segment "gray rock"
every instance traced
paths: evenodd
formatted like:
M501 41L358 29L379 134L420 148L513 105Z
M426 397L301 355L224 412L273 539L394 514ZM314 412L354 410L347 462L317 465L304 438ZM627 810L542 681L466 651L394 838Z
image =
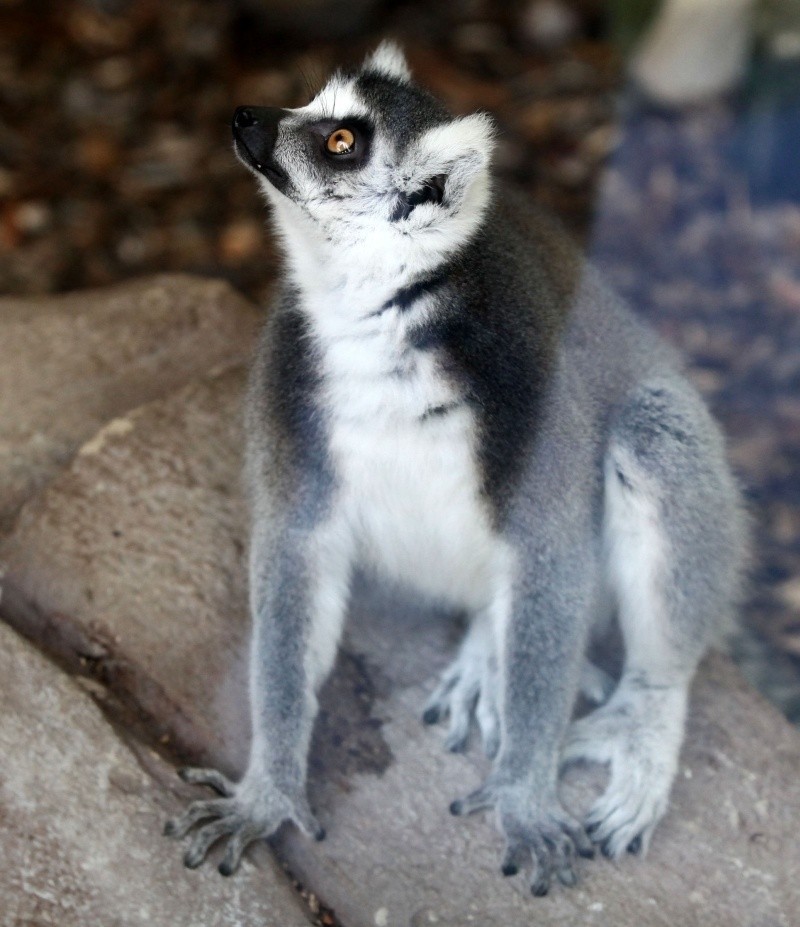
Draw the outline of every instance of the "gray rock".
M268 927L308 927L309 920L287 879L270 859L260 860L258 868L247 861L237 881L224 880L212 869L192 873L184 868L175 847L159 836L164 819L180 807L180 795L161 787L141 764L164 771L154 756L138 757L119 739L88 695L12 630L0 624L0 754L3 758L0 785L0 921L3 925L34 925L129 927L133 925L219 927L259 924Z
M502 844L489 816L458 820L447 813L448 802L475 789L488 769L475 744L468 756L454 756L443 751L443 731L423 728L418 718L435 678L432 668L442 665L452 644L452 624L398 602L375 601L354 610L346 647L359 654L387 697L376 699L373 712L392 757L379 776L365 771L338 782L323 744L316 745L325 779L312 782L312 795L328 835L324 844L311 844L296 833L287 832L282 850L296 875L330 904L348 927L444 925L462 927L467 924L618 925L742 925L794 925L800 905L798 827L800 823L800 736L775 709L745 684L732 662L717 653L705 662L694 688L687 739L669 813L659 827L647 859L629 858L615 865L601 857L582 866L583 878L576 889L554 888L546 899L531 899L524 878L503 879L498 870ZM570 769L563 782L564 801L577 812L586 809L604 784L601 769Z
M648 859L587 863L577 889L554 888L546 899L531 899L521 876L505 881L499 874L500 838L487 818L453 819L447 803L475 787L487 768L475 750L467 756L444 753L442 732L419 724L424 699L457 640L452 621L393 595L374 595L374 590L355 607L342 657L324 693L312 761L311 795L329 837L318 845L288 829L277 846L301 882L335 910L345 927L540 923L544 925L781 925L791 927L799 910L800 734L743 682L730 662L718 655L706 662L695 687L689 731L670 812L658 831ZM241 768L247 734L243 663L247 626L244 566L245 518L238 488L240 445L237 410L243 374L232 368L184 388L108 426L40 496L27 504L0 554L8 564L0 612L77 671L93 675L151 738L166 738L183 758L219 761L228 771ZM599 770L575 769L565 784L565 800L577 810L586 806L603 782Z
M0 546L0 562L6 566L0 612L21 631L44 646L73 672L91 675L116 698L107 705L127 725L134 724L162 744L175 744L188 761L205 762L207 746L225 744L231 759L242 754L248 733L228 711L226 685L246 646L246 580L243 561L245 516L240 488L241 400L244 384L244 368L233 365L111 421L81 447L70 465L45 489L24 506L9 537ZM238 691L232 703L242 702Z
M3 347L3 362L0 366L0 530L7 527L21 503L70 459L79 445L109 419L172 390L215 365L247 357L258 313L226 283L178 275L155 277L111 288L54 297L0 299L0 343Z

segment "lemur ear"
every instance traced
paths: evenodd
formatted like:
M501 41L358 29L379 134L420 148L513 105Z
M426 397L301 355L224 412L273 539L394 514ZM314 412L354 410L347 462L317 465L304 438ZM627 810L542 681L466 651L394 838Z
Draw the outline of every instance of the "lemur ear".
M404 82L410 81L411 75L405 56L400 46L390 40L384 40L378 46L365 60L362 69L366 71L376 72L385 76Z
M495 127L490 117L482 112L456 119L426 131L408 150L401 166L398 186L406 193L433 177L438 177L444 185L444 200L454 204L464 196L472 181L488 170L495 144Z

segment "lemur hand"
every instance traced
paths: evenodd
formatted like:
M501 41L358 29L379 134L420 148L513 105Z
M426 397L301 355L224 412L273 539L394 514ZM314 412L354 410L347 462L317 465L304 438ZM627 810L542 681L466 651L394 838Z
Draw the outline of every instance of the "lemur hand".
M223 797L216 799L192 802L182 815L167 822L164 829L165 834L179 839L185 836L197 822L206 821L195 833L184 857L185 866L195 868L202 864L211 846L222 837L229 837L227 849L218 868L221 874L227 876L235 872L248 845L256 840L266 838L275 833L284 821L291 821L307 834L321 841L326 833L311 811L304 794L285 794L270 781L268 776L247 774L241 783L233 783L214 769L185 768L178 773L186 783L209 785Z
M593 846L582 825L563 809L556 795L532 795L529 789L514 785L496 784L491 776L483 786L462 800L453 802L450 809L453 814L462 815L487 808L495 807L501 830L507 840L501 870L505 876L515 875L522 867L532 863L531 890L536 897L547 894L554 873L564 885L573 886L577 880L575 865L577 855L591 859L594 855Z

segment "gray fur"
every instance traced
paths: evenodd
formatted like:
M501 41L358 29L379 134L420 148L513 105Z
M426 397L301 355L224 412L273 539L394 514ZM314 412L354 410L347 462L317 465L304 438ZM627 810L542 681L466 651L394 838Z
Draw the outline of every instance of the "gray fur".
M206 817L187 854L187 865L199 865L213 838L234 834L222 870L231 872L248 841L272 834L285 819L320 837L305 796L306 755L316 708L316 691L330 669L345 615L351 573L356 564L391 571L472 613L472 625L459 655L426 706L428 724L450 715L449 749L464 749L473 717L495 766L485 785L450 809L457 814L492 807L506 839L504 873L529 865L533 894L545 894L553 878L575 884L574 855L592 855L592 839L609 855L645 850L667 803L683 732L688 686L699 659L734 612L744 556L745 534L737 490L726 465L720 433L672 352L630 313L581 259L560 228L518 194L497 184L484 206L467 206L482 174L479 143L465 152L442 150L446 167L430 179L395 165L450 117L409 82L394 51L380 64L338 79L356 102L363 145L341 169L319 147L338 114L270 110L268 134L261 134L250 111L236 140L249 146L242 154L274 204L291 263L254 366L248 402L248 472L254 517L251 560L253 748L243 783L232 785L204 770L193 779L226 790L226 798L194 805L169 829L180 836ZM497 569L468 587L432 589L441 576L426 576L423 553L414 573L413 547L431 543L457 579L456 537L415 536L409 522L432 517L402 492L402 452L386 461L388 490L359 508L354 446L374 452L400 428L409 436L409 455L434 462L441 447L466 474L463 485L446 482L447 470L418 473L419 500L429 478L455 494L440 512L445 523L452 507L474 514L476 546ZM376 239L366 226L397 230L398 249L418 232L421 215L454 240L449 250L427 266L363 267L357 249ZM611 763L611 785L582 823L560 805L558 765L582 757ZM622 677L612 694L608 677L584 660L593 627L606 623L611 601L626 645ZM319 278L330 272L331 315L300 266L294 234L319 243ZM602 707L569 727L579 687ZM476 220L459 241L444 223L472 207ZM383 510L396 536L374 535ZM333 364L341 350L365 369ZM372 390L397 406L370 405ZM354 321L329 327L345 309ZM328 221L329 200L344 231ZM323 259L341 247L341 266ZM397 516L398 497L409 510Z

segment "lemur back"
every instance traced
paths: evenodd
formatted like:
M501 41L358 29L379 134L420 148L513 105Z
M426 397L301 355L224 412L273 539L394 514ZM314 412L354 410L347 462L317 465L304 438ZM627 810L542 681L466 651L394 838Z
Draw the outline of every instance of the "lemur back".
M688 687L698 661L734 609L745 546L738 494L725 461L721 436L674 356L604 285L554 222L490 175L493 127L483 114L457 118L412 82L400 50L385 44L356 72L337 74L308 106L295 110L240 108L233 119L236 150L266 193L287 260L282 289L262 338L248 396L248 470L253 512L250 583L253 630L250 678L253 740L247 773L236 785L210 770L189 771L190 781L212 784L228 797L192 805L169 829L182 837L201 818L214 818L195 833L185 861L197 866L220 833L232 834L221 870L232 873L247 843L292 820L309 834L322 835L305 795L306 760L318 689L333 663L356 567L368 567L468 613L471 623L460 652L423 710L427 724L449 716L448 749L464 749L473 720L495 765L485 785L450 807L455 814L493 807L506 842L503 872L530 867L532 893L545 894L554 878L569 886L576 880L575 855L645 851L667 804L683 733ZM582 822L562 806L558 793L558 765L583 757L611 765L610 786ZM584 659L590 632L613 617L626 645L622 675L616 683ZM601 707L570 725L579 687Z

